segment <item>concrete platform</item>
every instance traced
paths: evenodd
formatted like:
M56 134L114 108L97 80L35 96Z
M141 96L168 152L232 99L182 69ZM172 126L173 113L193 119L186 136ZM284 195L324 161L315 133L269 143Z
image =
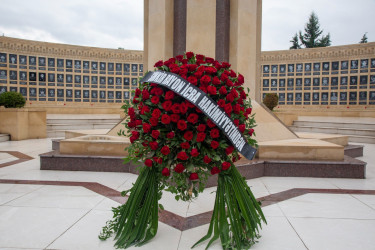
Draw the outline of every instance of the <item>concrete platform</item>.
M65 131L65 139L69 139L82 136L89 135L105 135L111 130L109 129L93 129L89 130L71 130Z
M344 160L344 146L338 145L328 142L316 139L289 139L287 140L267 141L263 142L259 142L259 149L258 151L259 159L292 160L296 160L311 161L315 160L320 161L340 161Z
M125 148L130 145L129 139L125 137L118 137L103 135L87 135L63 140L60 141L60 153L66 155L77 155L100 156L122 156L122 157L127 155L127 151L125 151Z
M347 146L348 144L348 142L349 136L345 135L331 134L315 133L303 132L296 132L296 133L299 138L306 139L317 139L321 140L335 144L343 146Z
M264 176L295 177L310 177L333 178L365 178L366 168L366 163L346 155L342 161L309 161L277 160L269 159L249 161L245 159L240 160L236 165L243 176L248 179L258 178ZM123 164L123 157L115 156L100 156L78 155L71 155L61 154L57 151L53 151L40 155L40 170L47 170L80 171L109 172L122 172L138 174L136 170L136 166L132 164ZM217 176L210 176L207 185L208 187L217 185Z

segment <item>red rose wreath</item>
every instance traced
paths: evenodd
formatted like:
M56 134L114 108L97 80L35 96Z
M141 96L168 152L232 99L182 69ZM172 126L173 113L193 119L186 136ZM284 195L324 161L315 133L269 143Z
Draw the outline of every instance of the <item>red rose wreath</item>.
M248 248L257 241L261 221L266 222L260 207L243 177L239 173L234 164L241 156L224 133L196 106L183 97L166 87L150 82L143 82L135 91L133 101L123 106L127 115L126 131L121 131L121 135L130 136L131 145L127 149L129 155L125 162L144 163L140 170L140 174L134 186L124 193L131 192L128 201L123 205L114 209L114 219L108 222L100 235L100 239L106 239L115 233L116 247L123 248L142 245L155 236L158 225L158 209L163 207L158 204L164 190L174 193L177 199L188 201L203 191L208 177L215 174L219 175L214 209L208 233L197 244L211 237L207 247L215 240L220 238L224 249L241 249ZM244 78L230 69L231 64L224 62L220 63L212 58L190 52L165 61L158 61L155 65L158 71L170 72L178 75L207 94L229 116L250 145L256 145L256 141L250 137L254 134L255 121L251 111L251 101L243 88Z

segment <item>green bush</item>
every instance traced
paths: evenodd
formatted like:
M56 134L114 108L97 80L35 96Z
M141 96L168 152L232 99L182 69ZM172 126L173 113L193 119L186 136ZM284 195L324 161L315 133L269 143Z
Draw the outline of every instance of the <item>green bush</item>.
M272 111L278 104L278 99L279 101L278 95L275 93L267 93L263 100L264 105Z
M20 108L24 107L25 103L26 103L25 99L20 93L16 92L5 92L1 94L0 95L0 106L4 106L6 108Z

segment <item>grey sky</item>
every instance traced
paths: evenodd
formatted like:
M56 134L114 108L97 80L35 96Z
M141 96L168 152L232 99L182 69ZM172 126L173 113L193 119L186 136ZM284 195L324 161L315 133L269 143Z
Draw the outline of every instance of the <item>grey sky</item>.
M143 0L65 0L61 1L53 0L1 0L0 11L0 34L4 33L6 36L36 40L90 46L112 48L122 47L126 49L143 50ZM375 23L374 18L375 0L263 0L262 50L281 50L290 48L290 39L297 31L303 29L310 13L314 10L318 16L324 33L330 32L333 45L340 45L358 43L364 33L368 32L369 41L375 41Z

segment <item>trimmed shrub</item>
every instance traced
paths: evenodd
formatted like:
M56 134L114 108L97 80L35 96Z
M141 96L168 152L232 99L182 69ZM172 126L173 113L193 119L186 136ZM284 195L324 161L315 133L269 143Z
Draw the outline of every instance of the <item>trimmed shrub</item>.
M267 93L263 100L264 105L272 111L278 104L278 99L279 101L278 95L275 93Z
M4 106L6 108L20 108L24 107L25 103L26 103L25 99L20 93L16 92L5 92L0 95L0 106Z

